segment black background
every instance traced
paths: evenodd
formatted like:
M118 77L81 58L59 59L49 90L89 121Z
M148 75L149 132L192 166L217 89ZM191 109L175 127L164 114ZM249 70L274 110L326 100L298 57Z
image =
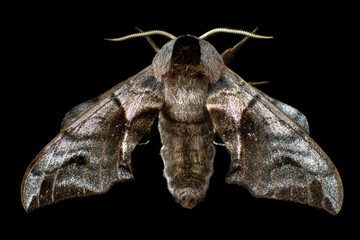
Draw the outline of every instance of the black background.
M5 151L9 153L10 173L6 185L11 187L4 198L10 199L11 214L8 223L20 226L18 234L26 230L28 235L42 236L45 230L54 233L68 235L94 233L111 233L120 239L126 232L138 237L141 233L175 236L190 236L190 229L200 234L216 233L241 235L247 232L254 235L265 234L279 237L286 234L285 230L298 234L343 233L344 224L355 211L351 203L355 190L350 187L354 175L350 173L355 160L351 136L359 131L352 123L355 99L350 90L355 88L355 78L351 73L351 14L341 15L350 10L350 6L299 4L269 4L257 3L252 6L223 2L198 5L186 2L160 3L138 3L118 5L68 5L62 4L22 6L15 16L20 16L10 45L4 47L11 51L8 61L11 73L5 89L10 93L5 102L6 130L10 130ZM136 32L133 26L138 26L144 30L159 29L167 31L177 36L189 33L198 36L215 27L226 27L252 30L259 25L259 34L275 36L270 40L249 40L238 53L229 67L249 82L266 81L271 83L258 87L273 97L299 109L308 117L311 136L331 158L339 171L344 183L345 197L342 211L336 218L325 211L296 203L255 198L243 187L228 185L224 181L230 160L225 148L217 147L214 169L206 199L192 210L183 209L173 201L162 175L163 164L159 153L161 145L156 125L152 128L149 144L137 147L132 156L136 181L117 184L106 194L92 197L68 200L27 213L22 208L20 200L20 187L23 174L31 161L42 148L58 133L61 119L69 109L78 104L98 95L150 65L155 54L144 38L115 43L103 41L103 38L119 37ZM240 36L221 34L207 39L221 52L242 40ZM169 41L165 37L154 36L153 40L160 46ZM329 225L316 232L322 222ZM251 226L257 227L257 231L250 231ZM165 233L167 228L172 233Z

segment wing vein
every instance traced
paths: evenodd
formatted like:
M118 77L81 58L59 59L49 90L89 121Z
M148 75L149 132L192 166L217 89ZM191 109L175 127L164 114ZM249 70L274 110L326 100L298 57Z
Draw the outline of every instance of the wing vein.
M61 141L57 141L54 147L54 149L51 154L50 157L47 158L46 161L45 167L41 175L41 177L38 183L38 190L36 195L37 197L37 203L39 208L41 206L40 202L40 198L41 186L47 172L50 161L53 160L53 157ZM65 154L66 155L69 150L68 148ZM39 162L41 161L37 161L37 164L41 163ZM59 160L61 160L65 157L61 157L61 159ZM78 128L77 132L79 130ZM34 166L35 168L35 165Z
M56 184L57 177L59 173L60 169L57 169L56 173L55 174L52 186L52 193L51 195L53 196L51 196L52 198L53 203L55 200L55 196L54 196Z
M100 164L100 170L99 170L101 186L101 190L102 192L104 188L103 186L104 182L103 181L103 167L105 160L106 148L107 150L109 139L110 141L111 130L111 126L112 128L113 122L117 119L114 119L118 116L115 114L107 121L108 126L104 126L102 130L101 129L101 133L102 135L105 130L105 127L107 127L107 131L105 139L103 148L102 153Z
M103 144L103 148L101 152L101 156L99 170L100 190L102 193L103 189L103 166L105 159L105 155L107 146L107 142L109 139L109 131L108 132L104 134L106 134L105 139ZM101 130L100 135L103 135L105 130L105 125ZM108 124L110 125L109 127L112 125Z
M269 147L271 156L271 160L274 166L274 173L272 174L274 174L273 178L274 176L274 181L273 196L275 196L277 188L278 188L278 183L277 174L278 170L274 157L273 152L274 150L270 143L270 140L268 134L264 134L267 144Z

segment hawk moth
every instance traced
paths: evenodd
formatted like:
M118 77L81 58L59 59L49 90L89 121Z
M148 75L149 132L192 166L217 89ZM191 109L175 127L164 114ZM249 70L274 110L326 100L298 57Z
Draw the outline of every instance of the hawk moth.
M241 34L251 37L266 38L254 33L239 30L215 29L199 37L185 35L177 37L162 31L143 32L120 39L157 34L165 35L171 39L157 53L150 66L101 95L75 107L68 112L62 122L60 133L36 156L27 169L22 182L21 193L23 207L27 211L65 199L104 193L115 183L133 179L131 160L131 154L143 135L148 131L157 116L159 120L159 129L162 145L161 154L164 164L164 174L170 192L176 201L186 208L192 208L205 198L213 168L215 149L213 142L215 134L220 137L231 156L231 162L226 179L227 183L240 185L248 189L253 196L267 198L293 201L324 209L333 214L337 214L341 209L343 198L343 190L341 178L336 168L324 151L310 138L308 124L305 116L293 107L272 98L245 81L225 65L228 59L226 53L220 55L217 51L205 38L217 32L228 32Z

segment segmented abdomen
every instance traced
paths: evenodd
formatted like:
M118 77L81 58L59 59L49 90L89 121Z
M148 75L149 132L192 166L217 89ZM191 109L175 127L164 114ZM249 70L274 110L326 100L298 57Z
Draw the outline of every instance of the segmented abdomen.
M213 161L215 153L215 148L213 144L213 136L214 138L213 126L209 118L200 123L182 123L167 119L160 113L159 122L159 127L161 138L163 145L160 152L164 162L164 175L167 180L168 188L176 201L180 203L183 207L192 208L205 197L208 187L210 178L213 172Z

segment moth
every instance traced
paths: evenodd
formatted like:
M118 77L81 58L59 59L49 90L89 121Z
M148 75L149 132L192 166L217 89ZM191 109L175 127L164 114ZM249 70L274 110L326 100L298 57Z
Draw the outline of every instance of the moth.
M133 180L131 161L132 152L145 133L150 129L156 117L159 118L159 129L162 145L161 154L164 164L164 173L169 191L177 202L184 208L192 208L204 199L209 185L209 180L213 173L213 164L215 153L214 138L217 134L232 157L226 180L227 183L240 185L248 189L253 196L258 197L293 201L324 209L333 214L339 213L343 200L343 187L339 173L330 159L309 135L309 127L305 116L296 109L269 96L257 89L254 84L248 83L226 66L236 49L248 38L270 38L255 33L236 29L216 28L199 37L188 35L176 37L169 33L157 30L137 33L121 38L108 40L120 41L135 37L145 37L150 41L149 35L162 35L171 39L162 48L158 49L151 65L132 77L99 96L75 107L68 112L62 122L60 132L33 160L26 171L21 185L21 198L24 209L28 211L66 199L106 193L114 183ZM225 51L221 56L205 38L220 32L231 33L247 36L238 45Z

